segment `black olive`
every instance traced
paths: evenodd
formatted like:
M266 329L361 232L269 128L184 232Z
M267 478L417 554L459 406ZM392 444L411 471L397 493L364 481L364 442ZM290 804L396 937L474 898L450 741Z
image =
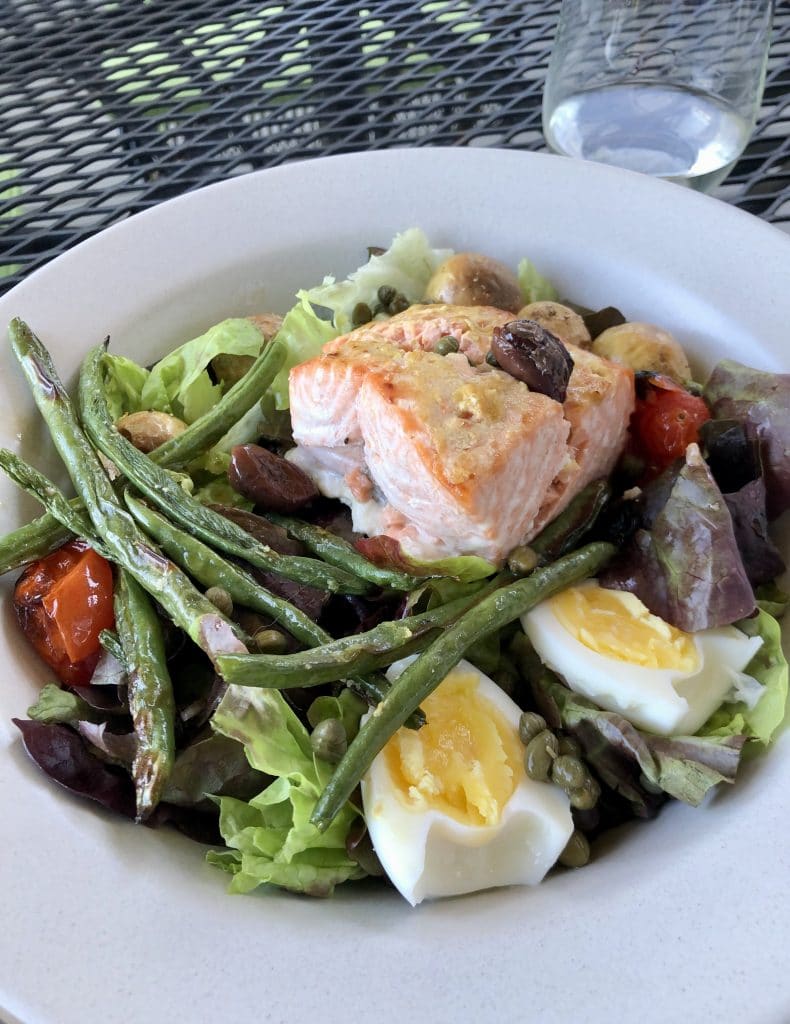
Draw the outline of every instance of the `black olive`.
M571 355L559 339L533 320L515 320L494 329L491 349L500 367L514 377L526 383L530 390L543 394L559 402L565 402L568 382L574 365Z

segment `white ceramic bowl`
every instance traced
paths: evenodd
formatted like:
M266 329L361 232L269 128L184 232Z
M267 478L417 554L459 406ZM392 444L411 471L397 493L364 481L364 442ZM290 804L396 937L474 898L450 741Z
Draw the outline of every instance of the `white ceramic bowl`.
M6 600L2 620L3 667L0 703L0 1016L30 1024L120 1024L194 1021L448 1022L737 1020L746 1023L788 1019L790 999L786 949L790 934L790 744L785 734L766 758L746 766L738 785L697 810L673 805L654 822L620 830L584 871L556 874L537 889L504 890L410 908L394 893L372 885L346 886L328 903L274 893L229 898L223 875L204 864L201 849L174 834L135 828L56 788L28 760L9 718L24 714L45 674L18 636ZM66 254L0 299L0 322L22 315L48 344L68 379L87 348L110 334L114 349L145 362L227 315L288 308L295 289L356 267L370 244L386 244L396 231L419 224L436 244L483 251L513 264L526 254L570 297L592 307L609 304L678 332L702 372L725 354L763 368L790 370L790 238L741 212L682 188L593 164L514 152L426 149L354 155L300 163L243 177L187 195L120 224ZM0 374L0 444L17 448L47 471L56 464L7 349ZM0 527L10 529L35 509L5 482L0 487Z

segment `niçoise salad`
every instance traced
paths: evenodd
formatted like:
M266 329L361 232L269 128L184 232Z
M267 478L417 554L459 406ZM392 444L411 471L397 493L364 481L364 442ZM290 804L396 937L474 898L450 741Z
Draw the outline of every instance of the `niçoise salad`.
M594 312L566 304L527 259L514 272L486 255L432 249L421 231L411 228L348 277L300 292L289 312L226 320L146 368L102 345L86 353L77 389L70 399L42 342L18 319L10 327L12 349L76 490L72 499L12 451L0 451L1 469L44 506L44 516L0 540L0 572L21 571L12 595L19 626L41 659L41 693L18 726L30 757L56 782L122 816L152 826L170 824L209 847L207 860L229 874L234 893L268 884L316 896L372 874L385 877L411 902L502 885L538 883L554 866L582 867L602 832L631 818L653 818L670 799L698 806L714 786L735 781L745 749L767 747L784 720L789 678L778 625L788 600L776 583L786 568L768 528L790 505L790 378L724 360L698 385L678 340L657 326L630 322L613 306Z

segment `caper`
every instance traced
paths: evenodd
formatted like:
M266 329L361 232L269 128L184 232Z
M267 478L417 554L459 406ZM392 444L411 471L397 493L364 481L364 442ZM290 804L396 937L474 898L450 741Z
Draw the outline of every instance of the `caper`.
M600 785L593 779L589 776L584 784L577 789L571 790L568 795L572 807L582 810L589 810L595 806L600 795Z
M359 302L355 306L352 312L352 326L356 328L370 322L373 316L370 306L363 302Z
M578 830L574 830L571 835L565 847L559 856L558 862L564 866L570 868L578 868L587 864L590 857L590 850L589 843L585 835Z
M521 741L524 745L528 744L531 739L539 733L546 729L546 721L542 716L535 712L528 711L521 714L519 722L519 734Z
M536 781L548 781L552 765L558 751L558 745L556 737L548 730L543 730L531 739L526 747L524 763L527 776Z
M512 550L508 558L507 567L515 576L524 576L528 574L537 566L539 559L538 554L530 547L526 545L522 545Z
M384 308L388 307L397 296L397 292L394 287L387 285L383 285L378 288L377 295L379 301Z
M256 631L252 638L252 642L258 652L263 653L276 654L285 652L288 647L288 640L282 632L276 629L270 628L261 628Z
M589 774L582 761L573 755L561 754L553 762L551 774L552 781L568 792L582 789L589 778Z
M233 601L231 595L225 588L218 586L212 586L206 590L205 595L206 599L212 603L221 613L227 617L231 616L233 612Z
M570 755L574 757L581 758L583 753L580 743L574 738L570 736L564 735L558 738L560 755Z
M347 734L342 722L338 719L328 718L317 724L311 735L311 746L316 757L327 762L335 764L339 762L346 752L347 748Z
M434 348L435 353L443 356L459 351L459 343L455 337L451 335L445 335L438 339Z
M485 362L492 367L499 368L499 364L493 352L490 350L486 353Z

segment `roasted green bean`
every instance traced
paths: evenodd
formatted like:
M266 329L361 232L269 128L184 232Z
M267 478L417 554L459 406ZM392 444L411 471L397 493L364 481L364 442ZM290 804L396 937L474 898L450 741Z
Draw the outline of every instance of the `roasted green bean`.
M360 578L378 586L385 587L401 591L409 591L424 581L419 577L412 576L394 569L378 566L366 558L349 543L342 538L323 528L288 516L267 512L266 517L272 522L284 528L295 538L300 541L313 553L329 564L348 569Z
M173 468L182 468L223 437L227 432L264 394L284 363L286 355L285 346L274 340L265 345L261 353L245 375L223 395L211 409L192 423L181 433L158 447L149 455L157 465Z
M175 759L175 704L171 680L167 666L164 640L160 622L150 599L131 574L122 569L118 573L114 602L116 624L127 672L129 708L137 740L137 747L132 765L132 777L135 784L137 820L145 820L155 808L166 784Z
M499 577L472 595L460 598L425 612L399 620L384 622L365 632L332 640L310 650L284 655L253 654L241 656L227 655L218 663L220 672L227 681L241 685L261 686L281 689L316 685L345 678L350 673L362 673L386 666L427 646L436 630L446 627L501 584L503 578Z

